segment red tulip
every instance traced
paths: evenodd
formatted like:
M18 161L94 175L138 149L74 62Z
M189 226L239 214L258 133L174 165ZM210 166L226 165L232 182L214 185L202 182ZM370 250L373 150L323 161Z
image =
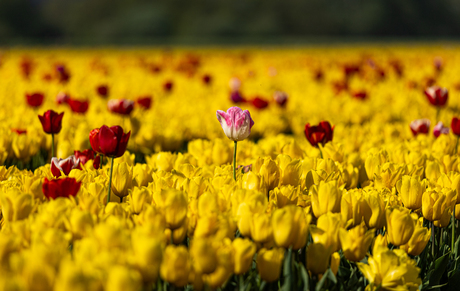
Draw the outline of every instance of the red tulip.
M52 110L47 110L43 115L43 116L38 115L44 131L48 134L56 134L60 132L62 128L62 117L63 119L64 112L63 112L59 114Z
M51 171L54 177L56 177L56 178L61 176L61 170L67 177L72 169L81 169L80 164L80 159L79 159L73 155L72 155L65 159L59 159L55 157L52 158L51 163Z
M34 93L32 94L26 94L26 98L28 105L35 108L41 106L43 102L44 96L42 93Z
M446 88L442 88L438 86L434 86L426 89L424 92L430 103L435 106L439 106L440 107L445 105L447 101L448 97L448 91Z
M230 95L230 99L231 99L233 103L242 103L246 102L245 98L243 97L239 91L232 91Z
M172 91L173 87L173 85L174 85L172 81L168 81L163 84L163 89L167 92L168 92Z
M100 156L96 155L94 151L91 149L85 149L87 150L79 151L74 151L74 154L77 159L79 159L81 164L85 165L89 160L93 160L93 166L95 169L99 169L100 163Z
M102 98L106 98L109 94L109 89L107 85L101 85L97 87L96 90L99 96L104 97Z
M76 178L69 178L57 179L49 180L45 177L42 187L43 192L45 197L49 199L55 199L59 197L63 197L76 196L79 191L82 182L77 182Z
M82 101L71 99L70 98L67 102L69 105L72 111L72 112L79 113L86 113L88 109L89 105L89 103L86 99L86 101Z
M202 76L202 80L205 85L209 85L212 81L212 77L208 74L206 74Z
M152 100L153 99L149 96L145 96L147 97L141 97L136 100L136 103L141 107L147 110L148 109L150 109Z
M434 136L437 138L442 134L448 134L449 132L449 128L444 126L442 122L440 121L439 121L434 128L433 131Z
M331 127L330 123L326 121L322 121L316 126L311 126L308 124L306 124L304 132L307 139L310 143L311 145L316 147L319 143L323 145L330 141L332 141L333 137L333 133L334 127Z
M255 97L251 102L255 108L256 107L258 109L263 109L267 107L269 105L267 101L261 98L257 97Z
M460 136L460 119L459 119L456 117L454 117L451 122L451 127L452 131L455 135Z
M125 134L120 126L115 126L109 127L104 124L101 128L97 128L92 130L89 135L90 143L94 151L98 153L103 154L109 157L121 157L126 150L128 141L130 137L131 131Z
M27 57L24 57L21 62L20 65L23 76L27 79L29 79L30 75L31 74L34 67L34 65L33 60Z
M70 74L64 65L57 65L56 68L57 74L60 82L63 83L67 82L70 78Z
M288 95L284 92L278 91L276 91L273 97L275 101L279 106L284 107L285 107L288 99Z
M55 100L57 104L60 104L67 103L70 98L70 96L64 92L59 92L57 95Z
M24 134L28 133L27 132L27 130L13 128L13 129L10 130L13 132L14 132L19 135Z
M357 91L353 93L352 96L357 99L363 100L367 99L368 96L366 91Z
M427 134L429 131L430 124L430 120L425 118L423 119L419 119L415 120L410 123L410 128L414 136L418 135L419 134Z
M123 115L129 115L132 111L134 108L134 102L130 100L122 99L112 99L108 101L108 108L111 112L116 113Z

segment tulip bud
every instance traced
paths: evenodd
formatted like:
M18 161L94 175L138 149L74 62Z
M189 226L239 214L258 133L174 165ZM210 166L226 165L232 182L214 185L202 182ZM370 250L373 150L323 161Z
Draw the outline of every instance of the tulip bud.
M339 229L339 235L344 255L347 260L355 262L360 261L365 257L372 242L374 235L374 230L367 230L364 222L348 231L344 229Z
M357 191L350 190L342 196L341 205L341 211L342 219L345 223L349 222L351 226L355 226L360 224L363 219L364 213L365 203L364 198L361 192Z
M93 150L98 153L105 155L109 157L121 157L125 153L130 136L131 132L125 134L123 130L120 126L115 126L109 127L104 124L101 128L97 128L92 130L89 135L90 143Z
M318 143L324 146L327 142L332 141L333 137L333 134L334 126L331 127L330 123L327 121L321 121L318 125L314 126L310 126L309 122L305 125L305 129L304 132L307 139L313 147L318 147Z
M248 239L236 238L232 243L234 251L234 273L237 275L241 275L249 271L253 260L254 255L257 249L256 245Z
M121 198L127 196L129 193L129 191L132 187L132 177L133 175L132 168L125 162L119 164L115 164L113 168L112 180L111 189L115 195Z
M460 119L459 119L456 117L454 117L451 122L451 127L452 131L457 137L460 136Z
M256 261L258 270L262 280L269 282L273 282L279 279L281 270L281 266L284 259L284 252L285 252L283 248L273 248L270 250L264 249L259 250Z
M419 134L427 134L429 131L430 124L431 124L429 119L423 118L425 119L419 119L415 120L410 123L410 128L414 136L418 135Z
M254 124L252 119L248 110L242 110L238 107L231 107L226 112L219 110L217 112L217 118L220 123L223 130L227 137L231 140L236 141L240 141L246 139L250 135L251 129Z
M400 197L405 207L412 210L416 210L422 207L422 197L425 190L425 185L421 183L420 177L416 176L409 176L405 175L396 183L396 187Z
M433 105L439 107L441 107L445 105L447 101L448 97L448 91L446 88L442 88L438 86L434 86L427 88L424 92L429 102Z
M60 132L62 128L62 121L64 113L65 112L63 112L59 114L52 110L49 110L45 112L43 116L38 116L43 128L44 132L48 134L56 134Z
M402 245L407 243L411 237L414 231L415 227L415 223L408 209L401 207L395 207L386 209L386 217L388 232L388 239L393 245L398 246Z

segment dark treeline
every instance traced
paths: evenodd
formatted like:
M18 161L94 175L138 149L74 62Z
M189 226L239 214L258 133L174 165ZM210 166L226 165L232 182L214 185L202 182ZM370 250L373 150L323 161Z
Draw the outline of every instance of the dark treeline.
M97 0L0 0L0 44L7 44L19 41L27 41L31 43L69 43L73 42L88 43L119 43L140 41L146 43L171 39L205 39L221 38L240 39L289 37L296 38L321 37L434 37L457 38L460 34L460 1L456 0L287 0Z

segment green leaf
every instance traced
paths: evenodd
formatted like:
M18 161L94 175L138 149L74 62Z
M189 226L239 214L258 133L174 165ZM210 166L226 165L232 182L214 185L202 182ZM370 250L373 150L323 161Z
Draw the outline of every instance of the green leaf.
M458 270L449 278L447 288L444 290L449 291L454 291L458 290L458 286L460 286L460 270Z
M292 271L292 248L288 248L290 249L286 250L283 267L283 272L284 282L282 287L281 290L285 291L289 291L294 289L294 277Z
M316 286L315 291L319 291L322 290L323 286L326 282L328 278L330 278L331 275L335 278L334 274L333 274L331 269L329 267L326 272L323 275L323 276Z
M439 285L441 279L445 271L448 264L449 260L450 253L447 253L439 258L435 261L433 273L431 275L429 279L429 286L434 286Z
M305 268L303 264L299 264L300 269L300 273L302 281L304 285L303 291L308 291L310 290L309 281L309 277L308 273Z

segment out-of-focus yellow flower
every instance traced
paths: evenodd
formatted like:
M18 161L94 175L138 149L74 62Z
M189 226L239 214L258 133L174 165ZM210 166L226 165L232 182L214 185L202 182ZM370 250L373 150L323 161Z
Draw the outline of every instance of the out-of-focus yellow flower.
M265 243L269 242L273 240L273 229L270 216L268 214L262 213L258 213L253 216L253 223L251 229L251 237L252 237L254 241L261 243Z
M379 174L374 176L375 186L376 189L386 188L391 189L395 186L398 180L400 180L403 175L407 173L407 168L404 164L386 163L381 166Z
M431 228L429 231L427 228L423 227L423 217L419 218L421 219L417 219L414 232L408 243L400 246L400 250L401 249L405 250L408 254L415 256L416 256L420 255L422 251L423 251L430 239L431 233Z
M133 259L135 267L140 273L145 283L152 283L156 282L158 277L163 254L163 246L160 240L147 237L143 235L141 236L132 236L133 255L134 253Z
M374 236L374 230L367 230L364 222L359 225L355 227L348 231L344 229L339 229L339 235L344 255L346 259L354 262L361 261L365 256L368 251L370 245Z
M263 248L258 252L256 261L258 270L262 280L269 282L273 282L277 280L280 276L281 268L284 257L285 250L282 248L273 248L269 250Z
M414 220L411 215L409 210L407 208L399 207L395 207L386 209L386 218L388 233L388 239L393 245L398 246L405 244L409 241L413 233L415 228L415 224Z
M280 155L277 157L277 161L280 171L280 180L279 185L287 185L298 186L300 182L301 170L301 161L297 159L292 161L292 158L286 155Z
M275 161L274 161L270 158L266 157L268 158L258 158L256 162L253 167L253 172L258 173L263 177L265 182L267 186L268 191L272 190L279 185L280 177L280 170L277 165Z
M133 168L133 175L134 179L133 182L134 186L140 187L143 186L148 186L148 183L153 182L152 171L150 168L147 164L135 164Z
M274 190L270 191L270 203L274 203L275 204L277 208L281 208L287 205L298 205L300 198L299 196L301 195L301 190L300 186L296 187L289 185L284 185L278 188L277 186Z
M176 156L169 152L161 152L156 155L156 165L157 169L163 171L168 172L172 170L174 166L174 161L175 163Z
M289 248L291 247L295 250L299 249L305 246L307 239L308 226L312 216L306 217L303 210L301 208L294 205L289 205L283 208L278 209L273 213L272 218L273 235L276 245L280 247Z
M380 174L380 166L389 161L389 157L387 152L384 150L377 151L377 149L374 149L374 152L370 152L367 157L365 161L365 167L366 173L369 179L373 181L375 173L376 174Z
M81 211L77 209L73 209L70 215L69 219L66 224L68 228L72 234L74 239L80 239L86 236L93 227L94 223L91 213L85 211Z
M418 276L420 270L415 263L411 263L412 260L408 258L402 259L394 252L388 249L376 255L368 257L368 264L358 262L357 264L359 269L370 283L369 290L376 290L380 288L384 290L417 290L419 285L421 284L421 280Z
M165 250L164 254L164 258L161 264L160 269L160 274L162 279L170 283L175 285L177 287L181 287L185 286L188 282L189 273L191 269L191 265L188 251L186 247L182 246L168 245Z
M425 219L432 221L441 220L446 212L452 212L455 204L457 200L457 195L455 191L451 189L447 188L442 188L440 191L436 190L428 190L423 194L422 201L422 212Z
M182 226L185 221L187 217L187 200L185 194L181 191L169 189L170 190L164 190L158 193L154 193L153 198L157 206L164 209L165 218L167 227L173 230Z
M256 244L248 239L236 238L232 243L233 248L234 252L234 268L233 272L237 275L245 274L250 268L253 260L254 255L257 250Z
M2 208L2 213L3 219L7 222L11 222L27 218L32 211L34 204L32 195L26 193L22 193L17 190L12 190L5 193L0 193L0 204Z
M107 279L106 290L111 291L120 291L124 290L133 291L140 290L142 287L142 278L140 274L137 270L134 270L124 266L112 266L109 271L108 277Z
M347 225L351 226L355 226L360 224L363 219L365 206L366 207L364 198L362 192L359 190L351 190L343 194L341 204L341 211L342 219Z
M218 243L216 254L217 254L217 260L218 264L214 272L207 274L203 275L203 280L207 285L213 289L216 289L222 286L231 276L233 272L233 250L232 245L230 239L227 238Z
M324 273L328 268L332 252L331 247L327 247L324 243L315 243L308 244L306 255L306 259L307 269L314 274L318 275Z
M23 176L23 184L24 192L27 193L31 194L35 199L37 199L41 200L45 198L42 189L42 184L43 182L41 177L35 175L33 176Z
M331 256L331 260L330 267L333 274L337 276L337 274L340 264L340 254L338 252L334 252Z
M363 210L364 220L368 228L372 229L373 228L378 229L382 228L385 224L385 206L384 202L382 198L376 190L365 193L364 197Z
M213 247L209 239L203 238L196 238L192 243L190 249L190 255L192 259L193 267L196 272L203 274L208 274L214 272L217 266L217 256L216 251Z
M114 194L121 198L126 197L129 193L129 191L132 187L133 175L132 168L126 162L114 164L113 171L111 188Z
M244 174L241 180L241 186L243 189L254 190L264 193L267 193L266 185L263 176L262 176L251 171L248 171L250 172Z
M420 180L420 177L416 176L410 176L404 175L402 179L397 182L396 187L400 197L405 207L412 210L416 210L422 207L422 198L424 191L425 193L426 188L425 184Z
M340 212L340 204L342 196L343 190L338 187L336 179L328 182L321 181L318 186L313 186L310 191L313 213L317 218L324 214L328 212Z
M452 171L447 174L442 174L441 176L437 181L437 185L438 185L444 188L449 188L454 189L457 195L457 199L456 204L460 204L460 174Z

